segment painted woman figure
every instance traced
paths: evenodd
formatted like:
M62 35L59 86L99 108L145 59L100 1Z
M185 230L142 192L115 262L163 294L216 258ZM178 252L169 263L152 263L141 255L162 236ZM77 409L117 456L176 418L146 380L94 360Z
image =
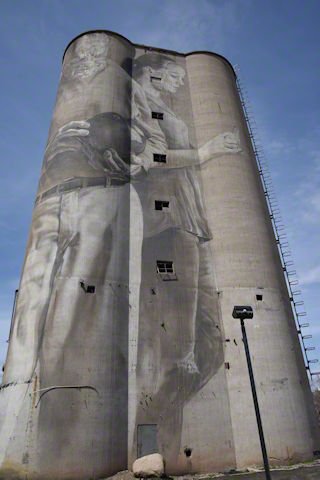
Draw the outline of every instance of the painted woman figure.
M198 175L200 165L217 155L225 152L236 153L240 151L237 132L228 132L218 135L198 149L190 144L188 127L164 101L163 97L171 98L168 93L173 96L184 83L185 70L170 57L165 55L149 53L136 58L133 69L133 76L142 88L149 107L149 122L152 127L156 126L163 134L163 142L158 143L159 152L153 148L153 153L166 154L165 163L154 162L152 152L142 153L138 158L144 156L145 175L132 180L142 203L144 231L140 296L137 376L138 394L137 425L157 424L159 448L173 469L181 448L182 416L184 406L209 380L217 372L223 361L223 354L219 315L218 299L215 287L211 253L209 243L212 237L206 218ZM159 261L173 262L172 271L165 275L156 267ZM155 209L155 201L169 202L161 210ZM163 113L163 120L152 119L151 112Z

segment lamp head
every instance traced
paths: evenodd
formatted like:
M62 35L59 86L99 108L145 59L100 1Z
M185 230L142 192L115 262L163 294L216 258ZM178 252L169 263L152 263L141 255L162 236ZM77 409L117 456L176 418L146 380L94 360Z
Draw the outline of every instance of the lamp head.
M251 306L234 306L234 308L232 314L233 318L242 319L242 320L247 319L252 319L253 317L253 310Z

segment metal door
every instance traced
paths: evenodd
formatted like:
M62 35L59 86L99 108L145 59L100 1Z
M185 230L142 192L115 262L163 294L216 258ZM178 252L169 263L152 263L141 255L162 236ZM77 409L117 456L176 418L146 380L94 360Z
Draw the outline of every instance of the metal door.
M137 430L137 457L140 458L140 457L154 453L158 453L157 434L157 424L146 424L144 425L138 425Z

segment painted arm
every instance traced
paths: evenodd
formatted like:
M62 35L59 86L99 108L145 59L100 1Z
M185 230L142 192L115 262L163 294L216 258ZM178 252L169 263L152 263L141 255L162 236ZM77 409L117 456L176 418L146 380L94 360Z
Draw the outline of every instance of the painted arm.
M168 164L165 164L165 168L175 168L193 166L202 165L222 154L227 153L235 154L242 151L240 144L239 130L235 129L231 132L226 132L219 134L211 139L198 149L178 150L167 150L167 156Z

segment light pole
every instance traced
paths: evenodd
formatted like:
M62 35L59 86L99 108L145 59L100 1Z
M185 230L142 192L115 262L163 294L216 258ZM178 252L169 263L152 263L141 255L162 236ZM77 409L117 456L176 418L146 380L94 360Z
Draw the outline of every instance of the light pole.
M242 334L245 350L249 374L250 380L253 399L255 410L260 441L264 464L264 467L267 480L271 480L271 476L269 466L268 458L265 443L260 413L254 378L250 355L246 332L244 321L246 319L253 319L253 311L251 306L234 306L233 312L232 314L233 318L240 319L241 325Z

